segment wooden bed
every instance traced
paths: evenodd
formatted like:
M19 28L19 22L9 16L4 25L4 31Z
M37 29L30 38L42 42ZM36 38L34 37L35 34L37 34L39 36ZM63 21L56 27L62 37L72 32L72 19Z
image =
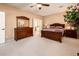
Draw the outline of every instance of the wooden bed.
M62 42L62 40L64 29L65 25L63 24L57 23L53 23L55 24L51 24L50 27L54 26L55 27L59 26L63 28L63 32L59 31L55 31L45 30L43 29L41 32L41 37L49 38L49 39L57 41ZM51 30L53 30L52 28Z

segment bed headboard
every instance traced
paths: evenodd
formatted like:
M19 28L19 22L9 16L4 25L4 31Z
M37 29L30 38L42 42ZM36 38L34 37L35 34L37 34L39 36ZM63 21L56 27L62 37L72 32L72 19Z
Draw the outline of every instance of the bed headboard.
M55 23L50 25L51 26L56 26L54 27L58 26L62 26L61 27L65 28L65 24Z

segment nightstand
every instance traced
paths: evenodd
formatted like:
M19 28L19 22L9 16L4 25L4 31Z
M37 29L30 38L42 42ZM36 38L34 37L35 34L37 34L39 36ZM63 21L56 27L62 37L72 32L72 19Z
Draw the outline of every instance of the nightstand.
M79 31L77 31L77 39L79 39Z
M77 31L76 30L66 29L65 28L64 35L64 36L73 38L77 38Z

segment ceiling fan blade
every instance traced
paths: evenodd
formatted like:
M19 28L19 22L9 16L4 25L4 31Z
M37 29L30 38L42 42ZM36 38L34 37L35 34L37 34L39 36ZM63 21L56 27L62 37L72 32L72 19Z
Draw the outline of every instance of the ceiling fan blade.
M41 4L44 6L49 6L49 4Z
M33 7L35 6L31 6L29 7Z
M39 3L36 4L41 4L43 6L49 6L49 4Z

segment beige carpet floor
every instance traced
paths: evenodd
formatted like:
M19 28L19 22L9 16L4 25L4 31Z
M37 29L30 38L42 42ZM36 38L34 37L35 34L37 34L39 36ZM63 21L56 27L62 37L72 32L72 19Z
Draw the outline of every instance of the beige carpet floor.
M7 40L5 44L0 44L0 55L5 56L76 56L77 54L78 52L79 54L79 39L70 38L64 37L63 36L62 41L64 42L60 43L56 41L51 40L46 38L43 38L36 36L32 37L25 38L16 42L15 40Z

